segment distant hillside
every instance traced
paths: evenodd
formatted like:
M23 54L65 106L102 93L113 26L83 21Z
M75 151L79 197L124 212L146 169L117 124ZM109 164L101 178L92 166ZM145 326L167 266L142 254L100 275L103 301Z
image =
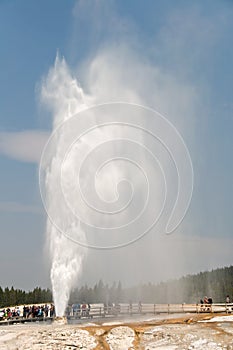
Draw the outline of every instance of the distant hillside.
M230 295L231 301L233 298L233 266L220 268L211 271L201 272L194 275L188 275L177 280L173 280L155 285L148 284L141 286L140 291L141 299L148 302L159 303L193 303L198 302L205 296L212 297L214 302L225 302L226 295Z
M233 298L233 266L220 268L211 271L201 272L194 275L189 275L176 280L173 280L156 284L149 283L130 288L122 288L121 283L115 283L110 287L101 281L92 288L85 286L74 291L71 295L70 302L83 302L81 301L98 302L130 302L128 301L137 302L140 300L143 302L154 303L195 303L205 296L212 297L214 302L225 302L226 295L230 295L231 301Z
M138 302L140 300L145 303L195 303L205 296L212 297L214 302L225 302L226 295L230 295L230 299L233 300L233 266L220 268L211 271L201 272L194 275L189 275L176 280L172 280L156 284L149 283L129 288L122 288L121 282L115 282L110 286L100 281L92 287L84 286L71 292L70 303L84 302L95 303L101 302L102 303ZM38 287L32 291L26 292L20 289L8 288L2 289L0 286L0 308L7 306L11 306L23 304L34 304L51 302L52 298L52 292L48 289L42 289Z

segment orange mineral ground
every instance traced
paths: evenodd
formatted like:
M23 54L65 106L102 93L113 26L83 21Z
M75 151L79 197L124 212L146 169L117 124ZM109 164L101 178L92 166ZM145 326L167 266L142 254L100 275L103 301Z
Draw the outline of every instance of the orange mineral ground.
M81 349L112 350L143 349L147 350L158 349L163 350L188 349L213 349L217 350L226 349L233 349L233 317L229 315L213 317L213 315L193 315L189 314L182 317L177 317L166 319L131 322L124 322L117 320L109 322L74 324L66 324L63 322L54 322L50 325L32 324L5 326L0 327L0 350L27 349L41 349Z

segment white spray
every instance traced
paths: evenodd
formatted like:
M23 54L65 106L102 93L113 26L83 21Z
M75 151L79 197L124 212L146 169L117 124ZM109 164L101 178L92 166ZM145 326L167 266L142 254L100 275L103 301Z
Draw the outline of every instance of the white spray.
M51 260L51 278L53 295L57 316L63 316L69 299L71 289L77 284L82 268L83 261L86 252L85 248L73 243L62 234L48 219L47 224L46 234ZM77 81L73 79L64 60L60 60L57 56L54 67L50 71L42 86L42 102L48 106L52 110L53 116L53 129L79 111L86 108L86 103L82 89L78 86ZM60 204L62 199L55 186L56 178L60 171L59 166L64 139L61 134L57 141L52 163L46 168L47 185L45 189L48 200L49 209L56 213L57 220L61 220L64 230L76 234L74 235L84 242L85 236L78 220L74 220L70 221L69 215Z
M72 138L79 130L70 126L69 122L78 112L87 110L93 103L94 99L83 92L76 79L72 77L64 59L57 57L54 66L49 72L47 78L43 81L41 93L42 103L48 107L51 111L53 116L53 133L59 130L60 126L65 125L65 130L59 131L57 133L55 137L51 136L52 141L50 146L45 148L41 165L43 169L40 182L41 186L42 196L48 216L46 231L47 242L51 259L51 278L53 295L57 316L63 316L68 302L71 290L78 284L78 279L82 271L83 262L88 249L82 246L87 244L86 233L83 229L79 217L79 212L76 208L81 196L77 196L75 189L76 177L78 173L77 168L77 164L82 164L91 149L105 141L111 140L113 134L110 130L103 132L97 128L90 137L82 137L82 140L75 145L73 153L66 158L64 155L64 151L68 145L72 144ZM119 168L114 166L108 166L108 171L103 176L98 178L96 184L97 192L101 193L108 205L108 200L116 200L117 195L115 189L116 185L123 176ZM90 178L96 170L93 166L91 162L84 176L83 187L88 191ZM78 160L76 157L76 152L78 148L79 154ZM76 244L81 241L82 245ZM84 213L88 215L85 208ZM62 179L58 177L62 174ZM63 164L64 158L67 159ZM75 214L72 212L76 210Z
M85 94L76 80L71 75L65 62L57 57L54 66L50 71L42 86L42 102L49 107L53 115L53 129L56 133L62 124L66 127L56 134L43 157L43 185L42 194L48 214L47 236L51 260L51 281L57 316L63 316L71 291L78 283L87 249L76 243L81 241L83 245L114 246L133 241L144 232L146 233L163 211L162 207L166 196L166 185L164 181L164 174L172 174L176 169L170 165L172 157L178 167L183 191L183 204L179 203L180 211L178 219L182 217L189 202L191 190L192 170L187 152L175 129L163 118L157 114L150 115L153 111L135 106L117 104L110 110L103 108L97 116L90 112L87 122L81 116L76 125L72 128L73 116L82 111L82 115L87 112L88 107L114 99L141 104L149 101L143 95L151 96L151 91L141 91L141 86L152 86L157 96L161 96L161 88L157 83L158 71L135 61L126 49L126 53L133 65L125 66L125 60L119 58L119 49L115 52L106 52L93 59L85 77L89 95ZM78 170L92 152L93 156L84 170L80 184L89 202L100 209L92 211L88 207L83 210L78 205L81 197L76 187ZM118 121L120 116L121 123L107 128L97 128L89 133L89 138L84 135L68 153L64 153L80 133L81 127L85 130L96 124L95 120ZM149 134L153 129L174 154L166 154L157 138ZM132 223L129 229L106 231L107 235L98 231L98 227L124 227ZM90 235L90 231L82 224L88 220L94 227L94 240ZM101 148L101 142L104 146L104 156L99 156L95 151ZM167 89L163 89L164 96L160 98L160 106L167 98ZM113 215L101 216L101 212L118 213L115 220ZM107 162L115 157L120 166ZM134 76L136 71L141 73L140 85L138 85L138 76ZM121 181L126 179L126 187L118 187ZM158 157L153 158L152 154L155 149ZM97 198L102 199L99 208L97 202ZM139 119L143 121L139 128L137 123ZM80 221L79 216L80 212L85 220ZM170 180L170 190L175 186ZM168 214L163 220L167 225ZM174 194L170 205L175 202ZM74 155L78 148L79 156ZM144 144L152 150L147 151ZM148 84L151 78L154 84ZM149 132L142 134L149 127ZM127 123L131 126L128 131ZM132 194L133 201L129 200ZM187 163L185 167L180 165ZM144 202L147 210L144 210Z

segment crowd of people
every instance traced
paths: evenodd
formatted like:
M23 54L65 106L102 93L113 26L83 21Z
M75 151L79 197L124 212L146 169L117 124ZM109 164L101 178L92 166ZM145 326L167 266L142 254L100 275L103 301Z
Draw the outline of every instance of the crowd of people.
M202 299L200 299L200 303L201 305L208 304L213 304L213 300L212 297L208 297L206 296ZM230 296L228 295L227 294L225 301L226 304L232 303L233 301L230 300Z
M210 311L210 308L213 303L213 301L212 297L209 297L205 296L204 298L200 300L201 308L200 312L201 311Z
M0 311L0 320L15 318L21 317L25 318L46 317L54 317L55 315L55 308L53 304L46 304L44 305L39 305L41 306L36 305L28 306L23 306L22 310L21 311L19 307L11 308L4 308L4 309Z
M31 318L40 317L53 317L55 314L55 308L53 304L47 305L49 304L44 304L46 305L39 306L35 305L31 306L24 306L23 309L23 317L26 318L33 317Z
M50 303L52 304L39 305L25 306L21 307L7 308L0 310L0 320L2 320L22 317L24 318L51 317L55 317L55 309L54 304ZM77 304L69 305L66 309L66 316L73 316L81 318L82 317L90 317L91 304L87 303ZM201 311L207 311L211 310L211 306L213 303L212 297L205 296L203 299L200 299ZM115 313L120 313L120 304L105 304L103 309L104 313L108 313L109 311ZM226 305L232 303L229 295L227 295L225 301ZM138 312L141 313L142 311L142 304L139 300L138 307ZM132 303L130 300L129 305L129 312L132 313Z
M213 304L213 300L212 297L209 297L205 296L204 299L201 299L200 302L201 305L206 304Z
M9 319L13 317L20 317L20 312L21 314L19 307L13 309L7 308L6 308L0 311L0 317L1 321L3 319Z
M90 314L91 306L88 302L88 304L85 303L81 304L77 303L79 304L74 304L66 308L66 315L69 316L84 317L88 317Z
M89 303L85 303L79 304L80 303L76 304L68 305L66 309L66 316L72 316L80 318L83 317L87 317L91 316L90 312L91 310L91 306ZM111 314L116 315L121 313L121 305L118 303L113 303L109 302L107 303L103 303L101 307L96 307L92 308L92 314L96 312L103 312L104 315L109 314ZM142 311L142 304L140 300L138 304L132 304L132 301L130 301L127 309L130 314L134 311L135 312L137 312L141 313Z

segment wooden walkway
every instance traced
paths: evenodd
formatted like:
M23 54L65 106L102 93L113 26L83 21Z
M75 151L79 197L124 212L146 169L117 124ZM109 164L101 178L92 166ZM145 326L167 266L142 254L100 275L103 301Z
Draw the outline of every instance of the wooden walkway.
M120 316L148 315L169 314L175 313L179 314L184 313L224 313L226 314L233 313L233 303L227 304L223 303L208 305L210 304L148 304L136 305L122 304L111 307L97 306L91 307L90 312L86 311L78 311L73 313L72 311L66 315L68 320L81 320L106 318L112 318ZM15 318L5 319L0 321L0 325L9 325L21 323L42 322L52 322L55 317L31 317L27 318L19 317L13 317Z

